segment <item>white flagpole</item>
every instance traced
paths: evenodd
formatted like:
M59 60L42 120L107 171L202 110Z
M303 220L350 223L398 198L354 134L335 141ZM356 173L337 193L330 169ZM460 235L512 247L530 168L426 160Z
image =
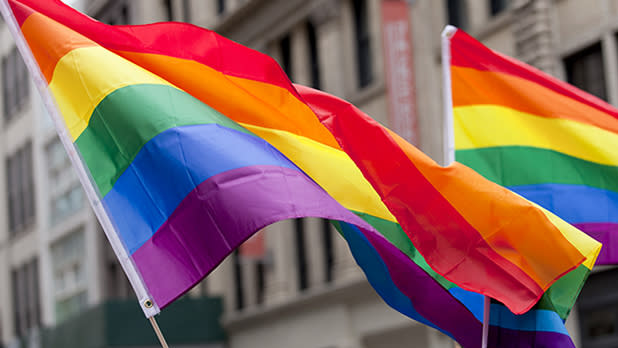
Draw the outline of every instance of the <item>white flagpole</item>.
M453 118L451 82L450 63L451 59L450 48L450 39L455 33L457 28L453 26L447 25L441 35L442 39L441 46L442 68L443 94L443 127L444 131L443 140L444 145L443 152L443 163L446 167L455 161L454 141Z
M443 145L443 163L446 167L455 161L454 126L453 110L450 63L451 59L450 40L457 30L455 26L447 25L441 35L441 46L443 93L443 120L444 124ZM490 298L484 295L484 305L481 348L487 348L489 324L490 318Z
M0 0L0 10L9 30L37 88L50 115L60 139L76 171L90 203L108 239L140 302L140 306L148 319L159 313L160 309L152 299L136 267L119 237L100 199L98 192L92 183L89 173L85 168L80 155L66 130L66 126L40 69L19 27L7 0Z
M489 319L490 313L490 305L491 301L489 297L488 296L484 296L484 311L483 316L482 337L482 348L487 348L488 340L488 333L489 325L490 317Z

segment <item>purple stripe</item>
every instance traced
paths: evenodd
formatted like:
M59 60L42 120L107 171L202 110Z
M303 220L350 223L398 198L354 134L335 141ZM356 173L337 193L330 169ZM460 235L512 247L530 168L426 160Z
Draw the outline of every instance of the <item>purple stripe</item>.
M576 348L570 337L561 333L553 332L523 331L497 328L491 325L488 336L488 348ZM474 346L470 346L469 348L474 348ZM479 343L476 347L480 347Z
M402 252L385 239L371 231L364 230L363 233L380 256L387 267L393 283L410 299L416 311L425 318L450 333L465 348L476 348L481 346L482 323L460 302L456 299ZM569 336L558 332L514 330L491 326L489 337L489 348L507 348L512 347L527 348L575 348Z
M573 225L603 244L603 246L596 262L597 265L618 264L618 224L614 223L578 223Z
M369 232L362 231L378 253L387 267L394 283L412 302L417 312L431 322L451 333L456 340L464 347L480 347L481 324L465 306L455 299L452 295L402 252L384 238Z
M229 253L259 229L281 220L309 216L339 220L370 228L365 222L339 204L309 178L297 170L274 166L250 166L228 171L214 176L198 185L179 205L169 218L149 240L133 254L133 258L155 302L162 308L184 293L216 267Z

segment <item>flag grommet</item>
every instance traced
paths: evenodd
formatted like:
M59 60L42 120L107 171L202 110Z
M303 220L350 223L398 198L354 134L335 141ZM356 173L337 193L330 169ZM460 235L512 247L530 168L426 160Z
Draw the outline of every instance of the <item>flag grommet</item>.
M145 300L143 304L145 308L148 308L149 309L153 307L153 303L150 299L146 299L148 300Z

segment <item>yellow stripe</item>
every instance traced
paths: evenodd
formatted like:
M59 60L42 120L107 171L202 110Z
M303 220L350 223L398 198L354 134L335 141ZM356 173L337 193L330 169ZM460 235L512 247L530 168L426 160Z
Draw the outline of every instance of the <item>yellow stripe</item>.
M583 263L587 268L592 269L600 251L602 246L603 245L591 237L576 228L542 207L532 202L531 202L534 206L538 207L557 228L561 231L563 235L579 252L587 258Z
M355 211L372 215L393 222L398 222L381 200L379 196L354 163L344 152L310 139L285 131L271 129L245 124L241 124L245 127L267 141L281 152L310 176L335 199L346 208Z
M529 146L557 151L578 158L602 164L616 166L618 162L618 134L613 133L596 127L571 120L541 117L496 105L475 105L454 108L455 145L457 150L504 146Z
M170 85L166 81L138 66L99 46L74 49L61 58L55 68L49 87L55 98L60 111L64 118L71 137L75 141L88 125L91 116L96 106L108 95L117 89L134 84L157 84Z

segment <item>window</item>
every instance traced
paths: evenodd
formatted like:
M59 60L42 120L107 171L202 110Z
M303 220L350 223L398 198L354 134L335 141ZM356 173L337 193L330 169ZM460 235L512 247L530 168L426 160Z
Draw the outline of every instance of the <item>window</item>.
M120 0L116 1L110 1L94 16L100 21L112 25L126 25L130 23L129 12L129 6L126 0Z
M172 0L163 0L164 8L165 8L166 18L169 21L173 21L174 19L173 3Z
M264 301L265 289L265 264L264 260L256 260L255 263L256 297L256 303L261 305Z
M4 117L7 122L12 119L15 114L25 105L29 97L29 82L27 69L16 48L13 48L2 60L2 81L3 85L4 113Z
M295 242L296 258L298 289L302 291L309 287L308 278L308 267L306 250L305 237L304 219L294 219L295 227Z
M354 0L353 4L355 37L358 81L358 87L362 88L372 83L373 77L370 41L370 37L368 16L367 1L365 0Z
M509 0L490 0L490 12L492 16L498 15L498 14L507 9L507 8L509 4Z
M217 13L218 15L222 15L225 11L225 0L217 0Z
M291 43L291 39L289 35L286 35L280 40L279 45L281 56L281 66L285 73L286 73L290 80L292 80L292 66Z
M320 72L318 46L317 40L316 29L313 23L309 21L306 26L307 30L309 51L310 59L310 65L311 87L316 89L320 89Z
M467 29L467 7L466 9L467 1L465 0L447 0L446 4L447 8L447 15L448 23L459 28L463 29Z
M82 311L87 306L87 282L84 261L86 257L85 252L84 232L83 228L71 233L67 236L54 243L51 247L54 287L54 298L56 318L57 322L61 322L74 315Z
M182 2L183 8L183 20L186 22L190 22L191 20L191 1L189 0L183 0L183 4Z
M41 321L39 286L39 280L38 261L36 258L31 261L26 263L17 269L13 269L11 273L13 305L15 326L15 335L22 337L26 335L29 329L40 327Z
M84 194L75 170L72 169L71 163L60 140L57 138L47 146L46 151L47 164L48 172L50 204L50 221L52 225L64 220L65 218L78 211L84 206Z
M579 297L578 306L580 321L581 338L583 348L609 348L618 346L618 282L615 281L618 276L618 269L610 270L591 274L583 288Z
M26 145L19 149L12 155L8 157L6 166L8 198L9 234L13 237L28 227L34 220L35 214L34 189L32 163L32 150L31 143L27 143Z
M237 248L233 253L234 278L235 290L235 296L236 300L235 304L237 310L242 310L244 307L243 282L242 267L239 252Z
M325 276L325 282L330 282L333 280L334 260L334 247L333 232L331 228L331 224L329 220L325 219L322 222L322 231L324 256Z
M120 264L104 232L99 225L97 233L100 239L99 245L103 248L102 252L104 259L104 279L103 284L105 284L105 299L124 299L135 298L135 292L133 291L129 281Z
M603 54L601 44L597 43L564 59L567 76L567 81L577 87L602 99L607 100L606 84L605 79L605 74L603 64Z

